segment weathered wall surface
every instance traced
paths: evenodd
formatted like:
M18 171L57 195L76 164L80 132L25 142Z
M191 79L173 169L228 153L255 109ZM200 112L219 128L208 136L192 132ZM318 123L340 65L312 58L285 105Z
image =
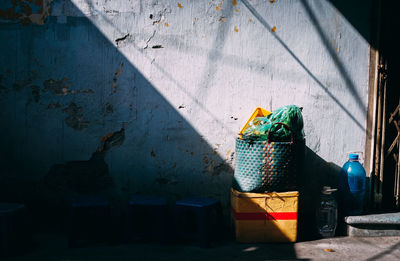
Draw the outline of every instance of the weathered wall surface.
M0 30L1 46L0 73L1 169L3 180L16 177L28 180L45 180L60 187L67 186L72 193L89 193L113 183L119 193L148 192L168 193L174 195L205 195L220 198L226 205L232 176L232 160L234 156L234 137L256 106L272 110L287 104L295 104L304 108L303 112L307 145L319 160L342 165L348 151L364 151L369 54L368 43L328 1L211 0L207 1L125 0L58 0L26 1L2 1ZM369 5L362 5L360 13L370 14Z

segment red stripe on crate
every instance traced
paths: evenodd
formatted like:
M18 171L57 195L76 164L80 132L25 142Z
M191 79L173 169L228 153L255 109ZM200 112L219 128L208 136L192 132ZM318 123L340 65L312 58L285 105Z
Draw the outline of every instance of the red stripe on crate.
M267 213L269 212L261 213L238 213L233 209L232 208L232 212L234 215L236 220L297 220L297 212L275 212Z

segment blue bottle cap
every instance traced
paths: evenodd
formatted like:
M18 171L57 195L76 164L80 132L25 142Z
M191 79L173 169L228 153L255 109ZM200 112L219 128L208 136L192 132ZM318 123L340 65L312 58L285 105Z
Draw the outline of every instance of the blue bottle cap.
M358 154L349 154L349 159L352 160L358 160L359 157Z

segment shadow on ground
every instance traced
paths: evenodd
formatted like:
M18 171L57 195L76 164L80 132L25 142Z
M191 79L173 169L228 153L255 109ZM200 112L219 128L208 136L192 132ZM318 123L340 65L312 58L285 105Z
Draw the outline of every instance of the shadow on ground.
M37 246L34 251L23 256L16 257L10 260L22 261L23 260L116 260L214 260L252 260L256 261L271 260L309 260L307 259L297 259L293 244L239 244L232 241L221 242L217 245L210 248L201 248L194 244L170 244L162 245L151 243L141 243L125 245L111 246L100 245L83 248L67 248L67 239L62 237L56 236L42 235L36 237Z

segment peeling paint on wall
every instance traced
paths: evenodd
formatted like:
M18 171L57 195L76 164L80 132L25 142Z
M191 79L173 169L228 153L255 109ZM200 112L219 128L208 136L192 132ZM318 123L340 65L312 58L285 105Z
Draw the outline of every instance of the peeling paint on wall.
M52 102L48 104L47 107L49 109L56 109L61 108L61 104L57 102L55 103L56 102Z
M22 90L24 88L28 86L32 83L32 79L30 78L26 78L26 79L14 81L16 82L13 85L13 90L18 92Z
M67 191L81 194L94 193L99 192L110 187L114 184L113 178L109 171L108 166L104 159L106 154L112 147L121 146L123 143L125 136L125 129L121 127L121 130L111 133L103 142L102 149L94 152L89 160L70 161L64 164L56 164L51 167L48 173L44 178L45 183L48 187L59 190L61 193L64 192L64 197L68 195Z
M40 98L40 87L36 85L33 85L31 86L32 90L32 95L34 99L34 100L36 103L39 102Z
M68 78L58 79L52 79L52 78L44 81L43 84L44 87L43 92L45 92L49 91L54 94L57 95L67 95L70 93L74 93L71 91L67 89L70 87L69 79Z
M122 145L125 139L125 129L124 124L121 129L118 131L113 132L101 137L100 139L103 144L102 145L98 151L100 151L104 152L109 150L114 147L118 147Z
M99 152L95 152L89 160L71 161L64 164L56 164L51 167L44 179L46 186L59 191L59 193L64 193L63 197L68 196L68 191L75 193L82 194L93 193L101 191L113 185L113 180L111 175L110 175L108 166L104 160L104 153Z
M227 163L223 162L214 167L212 171L212 176L217 176L222 174L223 173L228 173L233 174L232 169Z
M55 79L51 78L43 81L43 88L41 89L39 85L33 84L33 76L20 80L15 81L12 87L14 91L19 92L25 88L30 88L32 95L34 101L38 103L41 97L41 93L45 93L49 92L54 95L59 96L65 96L70 94L79 93L83 93L92 94L95 92L91 89L73 90L68 89L71 87L70 79L66 78L60 79Z
M91 89L85 89L83 90L77 90L77 93L83 93L92 94L95 92Z
M105 115L106 115L114 113L114 110L113 105L108 102L107 102L105 106Z
M83 108L77 105L73 102L71 102L67 107L63 109L63 113L67 113L67 117L65 119L65 123L72 128L76 130L85 130L90 124L90 122L84 119Z
M124 65L122 62L120 65L120 67L114 74L113 81L112 83L113 93L116 93L117 89L117 81L118 77L121 73Z
M19 20L22 24L27 25L31 23L40 25L44 24L46 19L50 13L50 5L53 0L10 0L7 7L0 9L0 18L7 20Z

